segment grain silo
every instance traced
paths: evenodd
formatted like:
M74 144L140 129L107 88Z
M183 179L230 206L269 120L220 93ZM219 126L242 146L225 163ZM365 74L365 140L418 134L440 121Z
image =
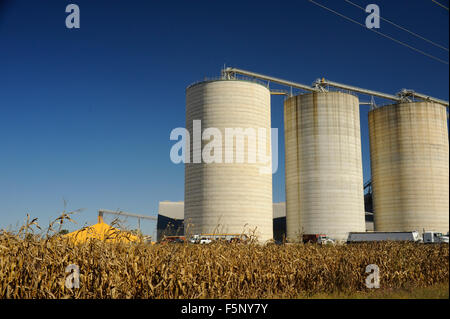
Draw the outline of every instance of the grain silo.
M388 105L377 108L369 112L369 124L371 155L372 182L375 223L375 231L436 231L447 233L449 229L449 147L446 106L429 102L412 102Z
M242 233L254 229L262 242L273 238L272 222L272 187L270 137L270 90L259 83L240 80L217 80L202 82L189 86L186 91L186 127L190 134L190 162L185 164L185 228L190 234L213 233ZM241 129L246 133L257 132L256 148L261 144L269 162L265 162L256 155L256 163L249 154L249 145L255 145L253 138L244 138L243 149L245 156L243 163L237 159L236 153L242 140L232 137L231 141L232 145L226 143L227 135L226 129L231 129L236 133ZM223 159L221 163L216 161L206 164L203 159L198 163L200 153L194 154L198 150L206 151L205 146L212 142L216 143L216 136L218 132L222 135L222 142L212 153ZM201 130L216 128L209 131L215 137L207 136L198 145L193 142L196 134L193 129L193 120L201 120ZM234 158L232 163L225 162L226 153L231 151ZM265 129L263 135L259 129Z
M302 234L325 234L337 240L345 240L349 231L365 231L363 187L360 132L359 101L356 96L340 92L314 92L288 98L285 102L284 111L285 118L286 180L286 200L287 236L289 240L298 240Z

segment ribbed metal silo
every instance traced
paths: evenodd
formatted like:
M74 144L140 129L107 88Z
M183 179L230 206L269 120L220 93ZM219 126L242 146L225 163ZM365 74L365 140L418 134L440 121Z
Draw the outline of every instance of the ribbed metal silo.
M186 89L186 126L191 138L190 147L191 152L190 163L185 164L185 224L190 224L188 232L192 234L211 233L241 233L256 229L256 233L261 241L272 239L273 235L272 223L272 192L270 122L270 91L264 86L254 82L235 80L204 81ZM236 157L232 163L203 163L193 163L193 153L197 147L193 143L193 120L201 120L202 131L208 128L217 128L222 135L222 156L224 160L226 150L236 153L237 141L235 137L232 147L226 148L226 128L233 129L252 129L257 133L259 128L265 129L264 134L257 134L257 144L261 142L269 159L268 163L261 160L256 155L256 163L248 159L247 153L249 141L246 137L244 148L245 157L243 163L239 163ZM200 144L203 149L212 140L205 140ZM266 167L267 171L262 171L262 167Z
M371 156L372 184L375 222L375 231L438 231L447 233L449 229L449 146L446 108L442 105L426 102L413 102L388 105L377 108L369 112L369 125Z
M346 240L349 231L365 231L363 188L360 131L359 102L356 96L340 92L314 92L287 98L284 106L286 166L286 201L287 237L292 240L298 240L302 234L325 234L337 240Z

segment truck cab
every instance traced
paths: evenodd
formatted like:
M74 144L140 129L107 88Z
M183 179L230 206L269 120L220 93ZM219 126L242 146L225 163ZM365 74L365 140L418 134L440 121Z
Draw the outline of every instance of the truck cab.
M212 239L209 238L205 236L202 236L198 234L194 235L193 235L190 240L190 243L197 244L208 244L212 242Z
M423 242L426 243L449 243L449 236L446 236L439 232L429 231L423 233Z

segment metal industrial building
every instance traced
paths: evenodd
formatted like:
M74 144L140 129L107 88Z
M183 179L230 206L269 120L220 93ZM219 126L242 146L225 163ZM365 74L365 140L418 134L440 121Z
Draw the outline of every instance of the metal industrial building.
M284 202L280 202L278 203L273 203L273 238L274 240L279 242L283 241L286 237L286 203Z
M170 236L177 235L184 235L184 201L175 202L167 201L163 201L159 203L157 221L157 241L160 241L164 235Z

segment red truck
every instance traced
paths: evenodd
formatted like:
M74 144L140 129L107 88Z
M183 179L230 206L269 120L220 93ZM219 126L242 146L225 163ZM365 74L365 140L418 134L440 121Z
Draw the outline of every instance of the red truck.
M183 236L164 236L164 237L161 241L162 244L167 243L184 243L186 242L186 238Z

